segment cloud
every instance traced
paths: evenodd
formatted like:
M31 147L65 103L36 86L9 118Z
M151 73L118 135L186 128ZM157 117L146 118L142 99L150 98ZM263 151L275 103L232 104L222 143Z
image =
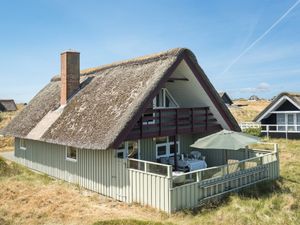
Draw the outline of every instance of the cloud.
M243 93L254 93L252 94L262 93L269 92L271 89L271 85L267 83L263 82L261 83L260 83L255 87L242 88L240 91Z

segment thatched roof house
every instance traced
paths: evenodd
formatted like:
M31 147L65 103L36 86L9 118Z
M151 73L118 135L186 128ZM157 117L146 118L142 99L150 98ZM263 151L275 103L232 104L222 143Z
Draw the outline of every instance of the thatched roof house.
M243 167L243 171L228 171L228 158L242 161L241 167L255 155L248 149L233 152L227 155L224 150L206 149L195 150L191 145L200 138L224 129L236 131L240 131L239 126L198 63L193 53L189 49L177 48L160 53L80 71L79 52L68 51L61 54L61 74L53 78L1 132L1 134L15 136L15 149L14 154L18 162L30 168L84 187L115 199L129 203L137 202L170 213L178 210L197 207L208 199L221 196L266 179L278 177L277 161L270 162L262 158L257 162L267 162L271 164L252 166L248 169ZM224 183L245 180L229 190Z
M17 109L17 107L13 99L0 99L0 111L16 111Z

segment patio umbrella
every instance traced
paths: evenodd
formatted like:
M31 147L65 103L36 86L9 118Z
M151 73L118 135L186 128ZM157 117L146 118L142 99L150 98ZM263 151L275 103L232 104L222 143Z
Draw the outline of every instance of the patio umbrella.
M240 132L231 131L227 130L221 130L221 131L199 139L193 144L190 146L194 148L205 149L212 149L233 150L238 150L245 147L250 144L256 143L260 141L261 140L257 137ZM226 162L227 160L227 151L226 153Z

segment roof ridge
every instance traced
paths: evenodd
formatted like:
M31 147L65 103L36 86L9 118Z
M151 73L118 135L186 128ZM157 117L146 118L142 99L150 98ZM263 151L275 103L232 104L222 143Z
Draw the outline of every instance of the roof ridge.
M168 57L173 56L175 57L179 55L186 50L189 50L186 48L173 48L168 50L156 53L146 55L133 58L125 60L118 61L108 64L106 64L96 67L87 68L80 71L80 75L82 76L86 76L91 75L104 70L113 68L121 66L124 66L137 64L143 64L148 63L167 58ZM56 75L50 80L53 81L60 81L60 75Z

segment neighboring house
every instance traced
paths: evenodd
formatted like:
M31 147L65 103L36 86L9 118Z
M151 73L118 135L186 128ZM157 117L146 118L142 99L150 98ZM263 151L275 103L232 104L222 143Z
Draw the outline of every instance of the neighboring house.
M248 100L251 101L257 101L261 99L257 96L255 95L251 95L253 96L250 96Z
M14 101L15 100L9 99L3 99L1 100L0 98L0 111L16 111L17 109L17 107Z
M280 94L253 120L256 122L261 122L262 134L269 136L275 137L292 138L300 138L300 93L293 93L285 92Z
M196 159L174 157L175 152L179 155L192 153L191 145L199 138L223 129L240 131L239 126L198 64L195 56L190 50L179 48L151 55L80 71L79 64L79 53L68 51L61 54L61 75L53 77L50 83L43 88L1 133L15 137L15 156L19 162L30 168L73 183L121 201L129 203L135 202L151 206L169 213L182 209L195 207L210 198L219 196L263 180L276 178L278 170L268 170L269 166L275 166L278 157L273 153L266 159L258 158L247 167L247 158L256 156L256 152L248 150L231 152L228 157L236 162L232 167L227 165L224 151L204 150L200 153L207 158L199 158L199 152L193 155L198 155ZM173 171L180 163L187 162L189 166L182 169L192 171L188 176L182 171ZM204 170L194 168L200 164L212 167ZM237 164L238 160L244 160L241 165ZM255 162L268 163L263 165ZM266 157L262 154L258 157Z
M221 97L225 104L229 106L233 104L233 102L229 96L226 92L219 92L219 96Z

